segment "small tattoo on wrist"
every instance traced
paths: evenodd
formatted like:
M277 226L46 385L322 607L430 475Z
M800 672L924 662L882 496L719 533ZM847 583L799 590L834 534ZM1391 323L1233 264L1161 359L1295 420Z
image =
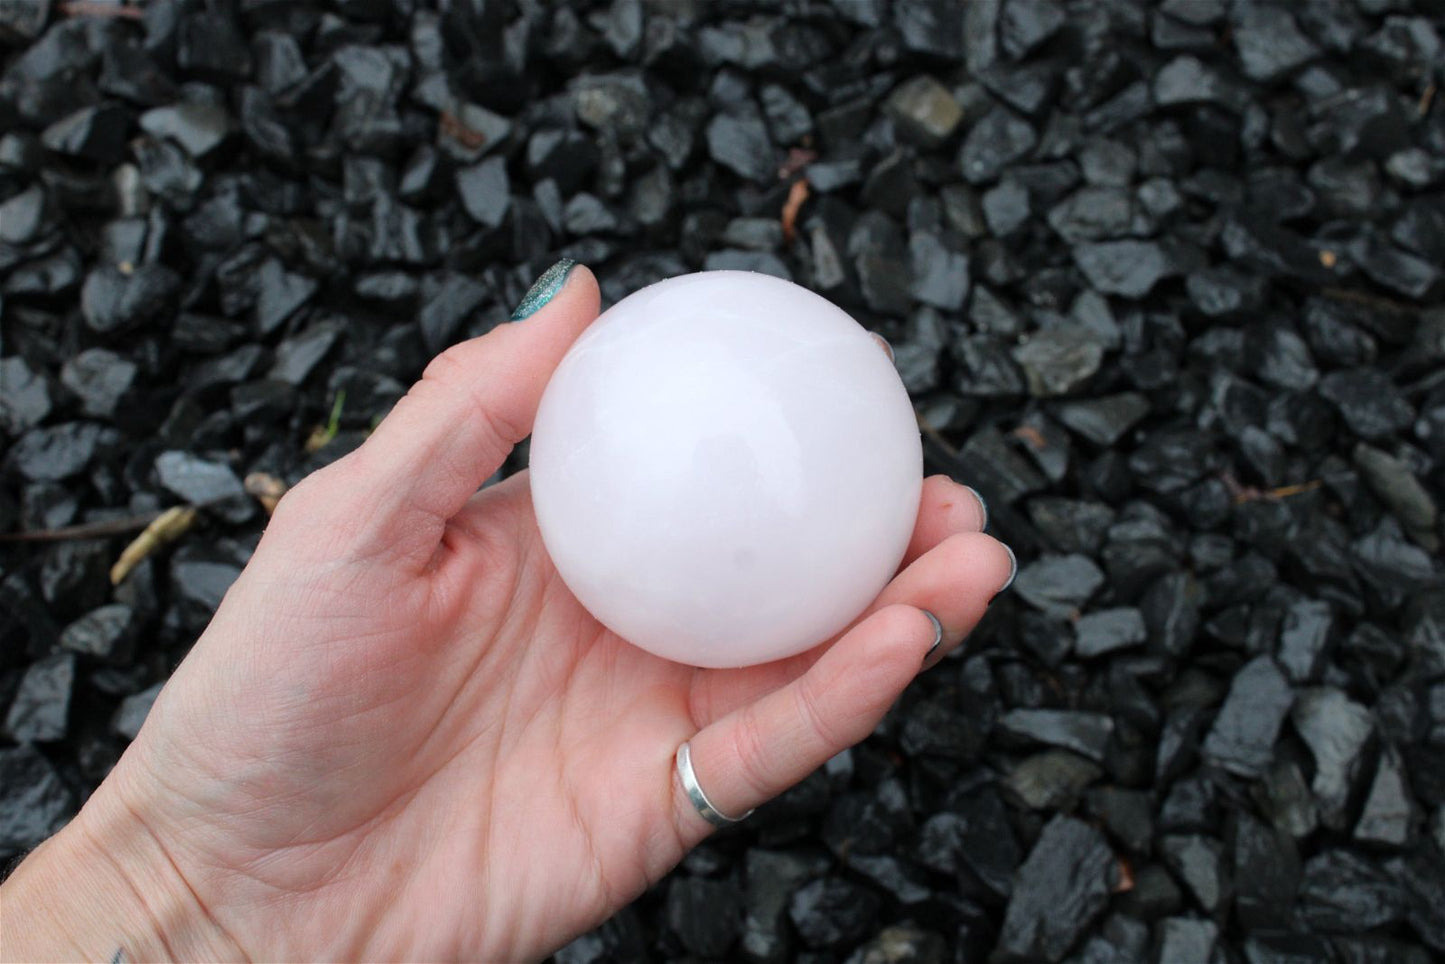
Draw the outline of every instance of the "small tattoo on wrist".
M115 951L110 960L109 964L125 964L126 957L125 952L123 947L118 947Z

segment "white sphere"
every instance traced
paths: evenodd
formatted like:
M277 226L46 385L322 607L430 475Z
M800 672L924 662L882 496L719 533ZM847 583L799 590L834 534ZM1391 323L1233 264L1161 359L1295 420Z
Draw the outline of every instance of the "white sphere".
M530 448L531 491L543 541L562 579L589 612L622 638L661 657L700 667L734 667L766 662L802 652L831 637L857 618L896 572L912 532L922 490L922 451L912 404L894 368L871 334L836 306L801 286L766 275L740 271L713 271L675 277L638 291L603 313L575 343L553 374L540 404Z

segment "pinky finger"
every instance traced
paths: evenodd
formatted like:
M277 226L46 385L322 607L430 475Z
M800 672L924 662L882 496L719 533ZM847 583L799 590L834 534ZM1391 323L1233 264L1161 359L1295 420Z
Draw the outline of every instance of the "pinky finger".
M937 639L936 623L925 611L908 605L893 605L873 613L833 644L818 661L796 680L736 710L704 728L689 741L693 771L710 804L723 814L742 814L796 784L836 754L867 737L918 672L924 658ZM704 838L711 828L692 803L677 776L672 777L677 825L688 845Z

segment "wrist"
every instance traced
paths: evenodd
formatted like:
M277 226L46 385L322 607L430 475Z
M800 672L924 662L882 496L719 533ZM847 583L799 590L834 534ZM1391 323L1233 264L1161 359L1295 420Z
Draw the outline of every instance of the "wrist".
M102 786L70 824L31 853L5 882L0 900L0 931L7 935L0 945L5 961L83 960L132 962L157 960L198 961L247 959L244 950L217 924L144 823L132 814Z

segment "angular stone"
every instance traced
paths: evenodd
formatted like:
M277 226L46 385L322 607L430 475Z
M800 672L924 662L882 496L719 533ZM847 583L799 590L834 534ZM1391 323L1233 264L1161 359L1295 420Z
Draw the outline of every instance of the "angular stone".
M135 611L128 605L113 603L96 608L68 625L60 634L59 642L61 647L67 650L107 661L127 662L130 658L137 623Z
M1073 250L1074 260L1094 289L1104 294L1115 294L1128 298L1138 299L1149 293L1158 282L1180 272L1180 267L1162 245L1155 241L1121 240L1077 245Z
M1332 687L1321 687L1302 692L1293 709L1292 720L1301 737L1309 747L1315 761L1315 774L1311 786L1324 823L1334 829L1344 829L1346 810L1361 764L1361 756L1373 729L1370 713L1364 706L1349 699L1343 691Z
M780 964L790 957L793 940L784 922L791 894L813 874L809 863L794 853L770 851L754 848L748 850L746 857L745 913L739 950L752 961Z
M1117 863L1103 836L1087 824L1065 816L1057 816L1046 825L1029 856L1019 870L996 950L997 960L1004 962L1061 961L1107 904L1117 873Z
M1350 851L1335 849L1323 852L1305 863L1298 899L1300 920L1311 929L1333 933L1354 934L1401 920L1405 914L1405 896L1399 883L1372 862Z
M1241 922L1249 929L1281 929L1290 924L1294 899L1300 876L1300 861L1293 839L1287 834L1270 826L1247 812L1237 814L1233 844L1233 877L1236 890L1235 911Z
M1236 674L1203 748L1205 756L1223 768L1242 777L1253 778L1260 776L1270 763L1279 729L1294 702L1294 694L1286 678L1272 658L1260 655L1244 665Z
M1072 751L1097 762L1104 761L1114 727L1114 721L1107 715L1080 711L1041 709L1014 709L1003 715L996 724L996 732L1013 742L1057 747Z
M783 145L792 145L802 140L814 130L813 120L806 106L789 92L787 88L779 84L765 84L759 92L759 100L771 131L773 143Z
M119 162L124 151L126 131L130 121L126 112L114 104L102 104L82 108L50 125L41 135L41 141L48 150L102 164Z
M66 737L75 673L75 653L65 652L54 654L32 664L23 675L6 717L5 733L16 742L44 742L61 740Z
M1045 555L1023 567L1017 575L1012 591L1034 607L1044 612L1067 617L1081 608L1104 582L1104 575L1089 557L1078 554Z
M320 286L318 281L304 274L286 271L278 259L271 258L262 263L256 274L255 285L256 298L255 311L257 328L264 334L269 334L277 330L301 308L313 298Z
M964 8L949 3L932 3L925 0L898 0L885 6L890 10L894 24L907 49L957 62L963 55L966 31Z
M48 384L43 375L34 372L20 355L0 359L0 427L13 436L19 436L40 423L50 413L52 406Z
M1194 834L1166 836L1160 840L1160 852L1165 863L1188 890L1206 913L1213 914L1227 906L1232 897L1232 884L1229 878L1223 845L1213 837Z
M184 101L167 106L155 108L142 114L139 120L141 128L155 137L163 137L175 140L190 156L198 158L207 155L224 142L231 129L229 116L223 107L212 103Z
M748 109L740 108L730 113L719 114L709 122L705 134L709 153L713 160L745 179L758 183L766 183L777 180L778 156L760 112L750 105Z
M847 959L847 964L924 964L943 964L947 959L948 944L940 934L925 930L913 925L892 925L884 928Z
M1091 658L1141 644L1147 639L1147 630L1140 610L1133 607L1119 607L1084 614L1075 624L1075 637L1074 652L1080 657Z
M1000 47L1007 58L1016 60L1026 55L1049 40L1062 28L1066 20L1066 14L1062 5L1052 0L1005 0L997 25Z
M473 166L458 170L456 176L456 188L464 209L475 222L487 228L497 228L504 222L511 206L510 183L504 157L493 157Z
M90 465L102 443L114 439L114 433L96 424L87 422L68 422L30 430L20 437L10 450L9 458L24 477L32 481L58 481L78 475Z
M1154 78L1152 89L1154 102L1162 108L1189 104L1210 104L1237 111L1249 96L1235 83L1193 55L1180 55L1158 71Z
M1238 54L1243 72L1252 79L1264 83L1272 83L1307 63L1319 55L1320 49L1300 31L1288 8L1258 5L1248 5L1237 8L1230 35Z
M165 682L158 682L144 690L127 696L121 703L111 721L111 731L117 736L130 740L135 739Z
M23 745L0 749L0 851L23 852L36 846L60 829L77 808L74 795L49 760L30 744Z
M81 310L86 322L92 330L104 334L130 327L151 319L165 311L180 285L180 278L170 268L157 264L144 264L127 271L119 266L103 265L88 273L81 291Z
M1054 416L1069 429L1089 441L1106 448L1114 445L1149 413L1151 406L1147 396L1133 391L1120 394L1096 397L1066 402L1053 409Z
M1409 842L1420 817L1420 811L1412 796L1403 762L1398 752L1387 748L1380 756L1374 779L1354 830L1355 839L1363 843L1399 847Z
M103 348L89 348L68 359L61 369L60 382L80 399L82 412L89 416L104 418L112 417L120 400L132 386L138 369L134 363L115 353Z
M1425 300L1437 293L1442 283L1442 275L1439 269L1429 262L1380 239L1372 232L1353 243L1350 248L1351 257L1371 280L1409 298ZM1359 207L1370 211L1378 203L1374 197L1361 200Z
M1291 605L1286 613L1280 635L1278 655L1279 662L1294 683L1306 683L1316 681L1333 625L1333 612L1329 604L1318 600L1302 600Z
M1029 190L1015 178L1007 177L987 190L980 201L985 220L992 234L999 238L1011 236L1025 225L1032 215Z
M1402 878L1406 893L1406 914L1409 924L1425 943L1438 954L1445 951L1445 871L1444 850L1427 846L1413 849L1404 859L1390 862L1389 870Z
M1218 925L1210 920L1191 917L1170 917L1157 925L1154 959L1159 964L1211 964L1215 959L1216 945L1220 936Z
M1134 233L1135 215L1133 196L1128 190L1118 187L1086 186L1070 195L1050 209L1047 216L1048 223L1063 240L1071 244L1122 238Z
M883 901L872 891L844 879L830 877L806 884L795 892L789 904L789 914L797 932L809 947L818 948L833 947L856 941L870 932Z
M0 204L0 244L13 245L24 245L39 239L47 229L48 206L45 193L38 185L14 195ZM0 255L0 266L7 265L11 255Z
M228 465L204 459L186 452L172 450L161 453L155 460L155 469L158 480L163 487L186 502L197 505L205 505L226 500L246 497L240 480Z
M668 925L690 952L708 958L721 958L726 956L736 941L741 927L742 906L737 887L730 882L678 875L672 878L667 891L666 918Z
M967 133L959 155L959 164L965 179L973 185L994 181L1004 168L1028 155L1038 143L1038 137L1032 126L1005 108L996 107L977 122Z
M1037 398L1070 394L1098 371L1104 355L1103 347L1092 334L1075 327L1059 327L1045 329L1035 334L1011 353L1027 379L1030 394Z
M1001 789L1010 799L1027 809L1049 811L1069 811L1085 789L1101 778L1104 772L1099 766L1073 753L1061 750L1051 750L1028 757L1011 770L1001 781Z
M33 41L40 36L50 16L51 0L3 0L0 4L0 39L7 42L25 44ZM1 842L0 849L9 849Z
M328 320L315 323L297 334L282 340L277 346L273 364L265 377L270 380L294 386L301 386L320 362L330 353L342 334L343 328L339 322Z
M962 308L970 289L970 263L967 256L944 246L935 234L916 231L910 238L909 246L912 278L909 291L913 298L945 311L957 311Z
M885 111L898 127L901 135L924 147L937 147L949 138L958 128L963 119L963 110L948 88L932 77L922 74L900 84L890 95L885 104Z

